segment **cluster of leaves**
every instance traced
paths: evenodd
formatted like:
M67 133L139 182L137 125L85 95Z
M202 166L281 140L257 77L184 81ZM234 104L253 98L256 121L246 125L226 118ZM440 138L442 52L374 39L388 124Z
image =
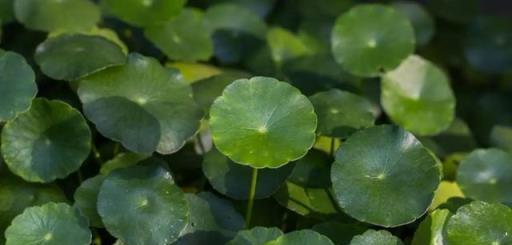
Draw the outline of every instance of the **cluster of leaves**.
M477 0L431 0L426 6L410 1L370 3L346 0L153 0L0 0L0 111L1 133L0 187L0 243L10 245L42 244L61 245L113 244L140 245L190 244L271 245L350 244L354 245L429 244L467 245L512 244L512 110L512 28L510 20L480 13Z

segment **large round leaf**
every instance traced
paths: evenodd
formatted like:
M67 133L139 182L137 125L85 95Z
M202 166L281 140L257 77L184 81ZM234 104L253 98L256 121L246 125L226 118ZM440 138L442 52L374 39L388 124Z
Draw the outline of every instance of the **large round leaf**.
M356 75L368 77L377 76L382 72L396 68L402 61L414 51L415 40L414 35L414 31L411 24L407 18L392 8L376 4L362 4L354 7L347 12L343 13L336 21L331 37L333 54L337 62L341 64L346 70Z
M64 30L73 31L88 30L94 27L100 19L100 13L99 9L92 1L88 0L16 0L14 3L14 7L15 15L18 21L28 28L41 31L47 31Z
M331 178L337 201L347 214L361 221L387 227L393 227L412 222L426 211L432 201L436 189L440 182L441 176L440 164L436 158L410 133L396 126L384 125L365 129L354 134L345 142L336 154L336 160L332 167Z
M6 241L6 245L26 245L30 244L49 245L67 245L71 244L78 245L90 245L92 237L91 232L88 227L87 219L81 215L79 211L67 204L51 202L44 205L28 208L21 214L15 218L5 232Z
M185 194L190 208L190 212L189 225L183 234L193 233L203 231L217 231L227 236L231 237L244 227L244 218L237 212L229 201L220 198L209 192L203 192L196 194Z
M98 195L98 212L107 230L113 235L128 244L134 245L157 244L168 244L176 241L187 223L189 215L189 207L181 190L175 184L169 172L156 164L149 164L130 167L113 171L103 182Z
M0 51L0 111L0 121L5 121L15 117L17 113L27 110L31 103L37 92L37 87L35 81L35 75L33 71L22 56L12 52L6 52Z
M213 44L207 24L203 18L203 13L195 9L185 9L180 15L165 23L158 25L151 26L145 29L145 36L151 41L170 58L176 60L194 61L201 60L207 60L213 55Z
M369 230L364 233L356 236L351 240L350 245L401 245L403 244L401 240L397 237L393 235L389 232L385 230L378 230L380 231L373 230Z
M137 26L148 26L161 23L169 20L173 17L179 14L186 0L125 0L121 1L117 0L102 0L102 5L108 12L124 21Z
M155 151L164 154L170 154L180 149L184 144L186 140L193 136L198 128L202 113L193 100L190 86L184 82L175 78L172 73L160 65L157 60L137 54L129 54L127 65L110 68L99 72L85 78L80 83L78 94L84 106L85 115L93 122L100 133L113 140L118 141L126 148L132 151L143 153L149 153Z
M35 59L44 74L54 79L72 81L112 66L121 65L126 62L126 57L119 45L100 36L96 36L80 34L63 34L46 40L37 47L35 55Z
M81 183L79 187L75 190L74 197L75 201L74 206L78 208L82 213L83 215L87 217L91 226L102 228L103 224L99 215L97 211L97 199L99 191L105 177L101 175L97 175L97 176L87 179Z
M308 245L312 244L319 245L335 245L332 241L325 236L319 233L312 230L297 230L299 231L294 231L283 235L272 241L265 243L265 245Z
M347 92L335 89L317 93L310 97L312 103L318 116L318 127L317 131L321 135L336 137L346 137L350 134L359 129L369 127L374 125L375 118L373 114L373 107L370 101L360 96Z
M408 58L396 69L385 74L382 79L381 102L385 111L393 121L410 131L422 135L429 135L436 134L449 127L454 118L455 110L455 98L450 85L448 78L444 72L432 63L417 56L413 55Z
M457 182L465 195L473 199L491 202L501 202L512 206L512 178L512 155L499 149L480 149L474 151L462 160L457 171Z
M421 4L409 1L397 1L391 5L398 11L407 16L413 26L415 34L416 44L420 46L426 45L430 41L434 34L435 30L435 25L434 21L432 17L428 12Z
M442 244L446 244L444 236L444 230L445 224L451 215L450 211L446 209L439 209L434 211L423 220L418 227L414 234L412 245L421 245Z
M89 154L91 146L91 133L85 120L79 112L68 104L55 100L51 101L44 99L35 99L30 109L6 124L2 132L1 147L3 157L10 170L17 175L28 181L35 182L50 182L58 178L63 178L78 169Z
M202 168L204 174L214 189L228 197L240 200L246 200L249 196L249 191L252 175L252 168L248 166L243 166L232 161L227 157L223 155L217 150L214 148L205 155ZM259 169L255 197L257 199L266 198L276 192L277 190L290 174L294 166L290 164L276 169Z
M249 230L245 230L238 232L234 238L229 242L225 245L258 245L265 244L266 242L274 240L283 235L282 231L275 227L265 228L267 227L255 227Z
M0 230L1 234L9 225L12 219L24 211L24 209L28 207L44 204L48 202L67 202L66 198L63 192L55 185L45 185L30 183L24 181L12 175L5 175L5 174L0 177Z
M482 17L477 19L471 24L466 37L464 48L464 54L470 65L480 71L492 73L500 73L509 70L512 66L512 29L509 19L492 17Z
M506 206L497 203L493 204L480 201L474 201L458 209L457 213L450 218L446 225L446 236L447 240L450 245L467 245L496 244L512 244L512 237L509 235L512 234L512 210Z
M210 127L214 143L221 152L237 163L258 168L270 167L275 168L283 165L290 161L298 159L305 155L314 143L317 120L313 107L307 98L300 91L288 84L269 77L256 77L249 79L240 79L227 86L221 97L217 98L210 109Z

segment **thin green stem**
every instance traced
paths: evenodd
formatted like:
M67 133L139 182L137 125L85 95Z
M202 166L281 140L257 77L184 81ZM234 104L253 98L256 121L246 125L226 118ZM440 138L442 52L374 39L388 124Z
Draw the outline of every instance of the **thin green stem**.
M256 190L258 174L258 170L257 168L253 168L251 182L249 195L248 204L246 212L246 216L245 221L246 221L245 225L248 229L251 223L253 209L254 201Z
M201 155L204 155L206 152L203 142L202 142L200 133L197 133L196 136L196 140L198 144L199 148L201 152Z
M330 156L332 156L333 158L334 154L335 142L335 138L333 138L335 137L331 138L330 151Z
M98 163L101 167L102 163L101 155L94 143L93 141L91 144L91 146L92 152L95 159L97 163Z
M115 157L120 151L120 145L119 143L115 143L113 150L113 157Z

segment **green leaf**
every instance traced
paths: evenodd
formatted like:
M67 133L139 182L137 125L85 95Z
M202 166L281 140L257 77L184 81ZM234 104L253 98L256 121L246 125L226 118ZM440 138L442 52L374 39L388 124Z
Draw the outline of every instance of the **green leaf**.
M247 200L249 196L249 191L252 174L252 169L251 167L238 164L232 161L227 157L223 155L216 149L212 148L204 157L202 168L204 174L214 189L219 192L231 198L239 200ZM276 192L290 174L293 168L292 164L274 169L259 169L255 197L257 199L267 198Z
M441 245L446 244L444 236L444 230L445 224L451 215L449 210L445 209L439 209L434 211L423 220L420 224L415 233L412 241L412 245Z
M439 186L435 193L434 198L431 205L430 204L429 210L433 210L437 208L442 204L444 204L450 199L456 197L464 197L464 195L461 190L459 186L456 182L452 182L443 180L439 185Z
M100 173L104 175L108 175L111 172L117 169L123 168L135 165L141 161L146 159L150 157L146 155L129 152L126 153L121 153L117 155L112 159L108 161L103 164L102 165L100 169Z
M502 149L510 153L512 153L512 127L503 126L499 125L494 125L491 131L490 140L491 145Z
M373 126L375 119L373 112L374 111L373 106L370 101L365 98L352 93L334 89L331 90L317 93L310 97L312 103L318 116L318 127L317 131L321 135L344 138L359 129Z
M105 69L109 67L121 65L126 62L126 57L121 48L121 47L105 38L97 36L78 34L63 34L46 40L37 47L35 55L35 59L44 74L54 79L72 81L77 80L83 77Z
M392 8L383 5L375 4L359 4L343 14L337 19L333 29L331 38L333 54L337 62L343 66L347 71L355 75L367 77L373 77L378 75L382 72L391 70L395 68L408 56L414 51L415 40L413 27L407 18Z
M455 109L455 98L448 79L445 73L434 64L418 56L413 55L408 58L396 69L385 74L382 79L381 102L385 111L393 121L410 131L422 135L431 135L436 134L449 127L454 119Z
M200 63L186 62L169 62L171 63L166 63L166 67L170 67L179 70L180 74L186 82L190 84L194 84L199 81L205 79L218 75L224 72L217 67L209 64Z
M186 0L128 0L121 1L115 0L101 0L102 6L107 12L130 24L137 26L149 26L162 23L169 20L173 17L178 15L185 4Z
M25 208L44 204L48 202L67 202L66 198L63 192L54 184L45 185L29 183L22 180L12 175L5 175L5 174L0 177L0 195L1 199L0 204L0 232L2 233L10 224L12 219L23 212Z
M265 243L265 245L308 245L312 244L319 245L334 245L334 243L325 236L319 233L312 230L297 230L299 231L294 231L283 235L276 239L272 241Z
M94 3L89 0L61 0L57 1L51 0L14 0L14 8L16 19L29 29L44 31L66 30L71 31L91 30L100 20L100 10Z
M244 219L234 208L228 200L222 199L209 192L202 192L197 194L186 194L186 198L190 207L189 225L183 234L194 233L200 231L217 231L227 236L233 236L244 227Z
M403 244L401 240L397 237L393 235L389 232L385 230L378 230L380 231L373 230L369 230L361 234L356 236L351 240L350 245L401 245Z
M14 118L19 113L28 110L33 99L36 95L37 91L37 87L35 81L35 75L31 67L30 67L22 56L16 53L7 51L0 51L0 94L3 96L0 96L0 121L5 121Z
M440 162L410 133L397 126L383 125L362 130L352 135L336 153L336 159L331 171L331 178L337 201L347 214L363 222L388 227L394 227L412 222L425 213L432 201L435 192L441 180Z
M251 229L239 231L233 239L225 245L258 245L265 244L266 242L274 240L283 235L282 231L275 227L255 227Z
M349 244L353 237L360 234L364 233L367 229L365 227L358 224L347 224L336 222L331 221L317 224L312 227L312 229L326 236L332 240L336 244Z
M502 73L510 70L512 66L512 34L512 28L508 19L496 17L481 17L474 20L469 27L464 44L464 54L466 59L472 67L480 71L490 73Z
M392 3L392 6L398 11L403 14L408 18L412 25L415 33L415 38L417 46L423 46L427 44L432 38L434 34L435 30L435 25L434 21L432 17L426 9L420 4L415 2L403 1L402 0Z
M91 243L92 236L88 226L87 219L81 215L78 210L64 203L51 203L53 202L42 205L28 208L21 214L15 218L5 232L6 241L6 245L25 245L29 244L52 245L67 245L71 244L82 245L87 245Z
M85 78L80 83L78 94L83 104L86 117L94 123L101 134L113 140L121 143L126 149L140 153L150 153L156 151L163 154L169 154L177 151L184 145L186 140L192 137L198 129L202 114L192 98L191 89L189 85L177 79L154 59L137 54L129 54L127 65L110 68L99 72Z
M329 179L330 171L331 164L328 155L319 150L311 149L304 157L300 159L295 162L295 166L292 173L287 180L304 187L323 188L330 187L331 184Z
M480 201L474 201L460 208L448 221L446 227L447 240L450 245L466 245L495 244L512 244L512 237L509 235L512 234L512 210L506 206L496 203L492 204Z
M7 23L13 20L14 18L13 6L14 0L0 0L0 22L3 23ZM1 30L0 33L1 35Z
M176 241L186 225L189 217L189 207L182 191L176 186L170 173L157 164L149 164L120 169L112 172L104 180L98 195L98 212L106 228L112 235L129 244L135 245L156 244L167 244Z
M286 181L273 196L280 205L303 216L308 216L319 217L333 215L337 213L336 206L331 197L330 190L326 188L313 188L301 186L290 181Z
M313 107L307 98L300 91L288 84L269 77L254 77L250 79L241 79L234 82L225 88L223 95L215 100L210 111L210 127L213 140L218 150L235 162L257 168L276 168L304 156L314 143L317 120Z
M213 55L213 44L207 24L203 18L203 14L200 10L194 9L186 9L182 11L180 15L163 24L150 26L145 29L145 36L151 41L170 58L174 60L194 61L203 60L207 60Z
M457 172L457 182L465 195L474 199L489 202L500 202L508 205L512 205L512 191L510 187L512 184L512 177L510 174L512 171L512 155L499 149L479 149L472 152L462 160Z
M84 216L88 218L90 225L94 227L103 228L104 227L100 217L97 211L97 199L99 191L105 177L101 175L97 175L97 176L87 179L81 183L79 187L75 190L74 197L75 202L74 206L79 209Z
M266 35L267 42L271 50L272 58L273 60L278 66L287 61L293 59L303 56L308 55L312 53L306 45L306 44L293 33L283 28L279 27L274 27L269 29Z
M58 178L63 178L78 169L89 154L91 147L91 133L85 120L78 110L63 102L55 100L51 101L44 99L35 99L29 110L17 116L14 120L7 122L2 132L2 155L7 165L12 172L29 182L50 182Z

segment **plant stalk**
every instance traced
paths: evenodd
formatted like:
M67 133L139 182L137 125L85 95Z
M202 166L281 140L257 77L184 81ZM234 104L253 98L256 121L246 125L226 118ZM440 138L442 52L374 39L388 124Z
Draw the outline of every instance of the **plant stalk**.
M246 220L245 227L248 229L251 223L253 209L254 201L256 190L258 174L258 170L257 168L253 168L251 182L249 195L248 204L246 212L246 215L245 222Z

